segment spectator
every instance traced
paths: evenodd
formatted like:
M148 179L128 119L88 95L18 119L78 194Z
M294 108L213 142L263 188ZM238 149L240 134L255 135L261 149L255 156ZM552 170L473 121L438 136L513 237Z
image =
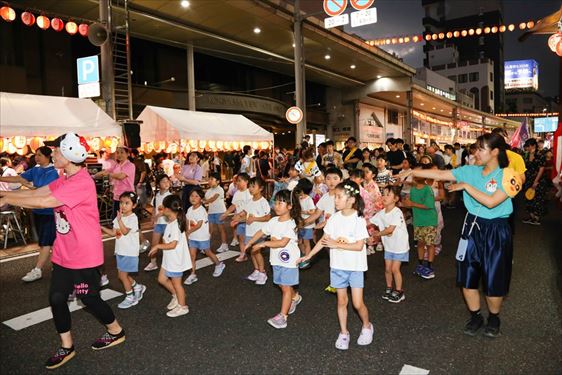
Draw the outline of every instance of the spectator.
M343 160L344 168L350 171L356 168L358 163L362 158L362 154L361 150L357 148L357 141L355 137L349 137L346 142L346 146L342 156Z

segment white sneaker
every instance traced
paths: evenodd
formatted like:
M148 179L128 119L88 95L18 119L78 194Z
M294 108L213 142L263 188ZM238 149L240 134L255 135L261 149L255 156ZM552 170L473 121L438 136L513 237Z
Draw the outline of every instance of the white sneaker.
M172 310L175 309L178 305L177 295L173 295L171 300L169 304L168 303L167 308L168 310Z
M144 240L141 244L139 248L139 253L143 253L149 250L151 246L151 244L149 240Z
M267 281L268 278L266 273L262 273L260 272L257 277L256 281L255 282L256 285L265 285Z
M222 243L218 249L216 251L217 253L221 253L229 251L229 248L228 244L224 243Z
M376 247L376 251L378 252L382 252L384 249L383 244L380 242L379 242Z
M159 268L158 265L151 262L144 268L144 271L148 272L156 270Z
M184 282L185 285L190 285L198 281L198 278L196 274L190 274L186 280Z
M349 333L346 334L340 333L337 340L335 344L335 347L340 350L348 350L349 347L350 335Z
M22 279L25 282L32 282L38 280L42 278L42 270L38 268L34 268L26 274Z
M140 284L136 283L138 284L133 288L135 298L139 301L142 300L144 294L147 288L145 285Z
M101 287L107 286L109 284L109 280L107 275L105 274L103 275L101 275L100 284Z
M166 315L173 318L188 314L189 313L189 309L188 306L179 306L179 305L170 311L168 311Z
M138 300L134 297L134 294L130 295L127 295L125 298L117 307L121 309L125 309L129 308L138 304Z
M357 341L357 344L362 346L371 344L373 340L374 329L372 324L370 324L368 328L362 328L360 335Z
M223 272L226 267L227 266L223 263L225 262L221 262L216 265L213 273L213 277L219 277L221 276Z
M235 237L230 244L230 246L234 247L239 245L239 242L237 238Z
M257 280L260 273L258 270L254 270L246 279L250 281L255 281Z

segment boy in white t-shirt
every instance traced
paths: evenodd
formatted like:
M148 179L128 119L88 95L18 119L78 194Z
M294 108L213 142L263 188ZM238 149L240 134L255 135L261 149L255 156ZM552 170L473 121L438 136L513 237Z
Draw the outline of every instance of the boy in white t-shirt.
M405 295L403 289L403 280L400 268L402 262L408 262L409 258L409 237L405 220L402 211L396 205L400 198L400 188L395 186L386 186L383 191L383 199L384 209L378 212L370 221L378 227L380 231L375 232L375 235L381 236L384 247L386 289L382 298L392 303L399 303L405 299ZM395 289L393 290L392 285L394 279Z
M226 225L220 218L226 211L226 207L224 197L224 190L220 185L221 179L219 173L212 173L208 180L209 188L205 193L204 204L208 204L208 216L211 236L214 231L214 227L218 227L221 239L221 245L216 251L218 253L225 252L229 250L226 237Z
M239 214L243 211L245 206L252 198L250 193L247 188L250 177L245 173L240 173L236 179L237 191L234 193L231 206L227 209L225 213L220 216L220 220L223 221L232 213ZM238 240L240 248L240 255L238 258L244 260L245 256L245 229L246 224L245 222L239 223L238 221L232 220L230 224L232 228L236 227L235 238Z

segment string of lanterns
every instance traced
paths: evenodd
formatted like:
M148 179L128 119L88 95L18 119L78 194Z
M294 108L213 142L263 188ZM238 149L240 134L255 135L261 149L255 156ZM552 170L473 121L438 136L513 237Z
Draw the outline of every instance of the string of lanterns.
M20 17L23 24L29 27L36 25L43 30L46 30L50 28L58 32L65 30L70 35L78 34L84 37L87 37L89 24L81 23L78 24L72 20L69 20L65 23L61 18L55 17L51 19L48 17L42 14L36 17L32 12L26 10L21 13ZM5 22L12 22L16 19L17 15L15 10L7 5L0 8L0 15Z
M479 36L483 34L490 34L503 33L507 31L512 32L518 29L520 30L531 29L535 26L535 22L531 20L526 22L522 22L517 25L513 24L505 25L480 27L436 33L428 33L424 35L417 34L415 35L406 35L383 38L366 41L366 43L372 46L377 46L395 44L418 43L424 40L429 41L441 40L471 36Z

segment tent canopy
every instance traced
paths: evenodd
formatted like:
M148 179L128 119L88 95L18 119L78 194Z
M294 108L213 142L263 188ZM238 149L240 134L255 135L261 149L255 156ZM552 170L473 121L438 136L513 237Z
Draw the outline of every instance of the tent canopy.
M137 119L144 122L140 125L140 134L143 142L164 141L187 139L191 140L226 141L273 141L273 134L241 115L233 114L213 113L184 110L151 106L147 106L142 112Z
M122 136L122 131L119 125L90 99L20 94L0 92L0 133L1 137L22 136L58 136L67 132L75 132L81 136L90 137Z

